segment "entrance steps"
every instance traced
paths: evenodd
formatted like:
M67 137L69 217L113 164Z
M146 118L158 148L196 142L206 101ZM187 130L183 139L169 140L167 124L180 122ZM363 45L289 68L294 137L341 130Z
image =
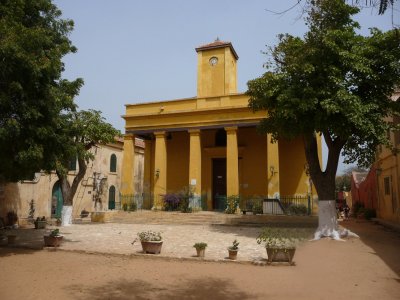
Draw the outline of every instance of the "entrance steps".
M167 224L190 225L230 225L239 226L262 227L268 226L291 227L317 227L318 223L318 218L314 216L288 216L266 215L253 215L231 214L227 214L220 212L203 211L192 213L171 212L163 211L153 211L143 210L132 212L118 211L114 213L110 221L113 223L139 224Z

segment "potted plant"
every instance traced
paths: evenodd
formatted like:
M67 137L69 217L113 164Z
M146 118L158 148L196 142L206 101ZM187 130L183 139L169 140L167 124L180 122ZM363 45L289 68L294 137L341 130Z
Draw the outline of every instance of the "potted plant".
M44 242L45 246L50 247L59 247L63 239L63 236L59 234L59 229L54 229L56 230L52 230L49 235L46 236L45 234L44 238Z
M237 258L237 253L239 249L238 247L239 243L236 239L235 239L232 244L232 246L228 247L229 257L229 259L234 260L238 259Z
M142 231L144 232L140 232L137 234L142 246L143 252L143 253L160 254L162 245L163 243L162 237L160 232L148 231ZM134 244L136 240L132 243L133 244Z
M207 246L207 243L203 242L199 242L197 243L196 243L192 246L196 249L197 253L197 256L200 257L204 257L205 255L205 250Z
M9 226L14 228L19 226L17 224L18 220L18 217L16 213L17 212L11 211L10 210L7 214L7 218L8 224Z
M34 223L35 227L35 229L42 229L46 228L47 223L46 220L45 216L41 217L43 218L37 217Z
M287 229L279 228L265 228L262 233L258 236L257 241L258 245L263 243L266 249L268 257L268 263L277 262L287 262L292 265L297 243L298 243L301 238L293 229L291 233L291 231Z

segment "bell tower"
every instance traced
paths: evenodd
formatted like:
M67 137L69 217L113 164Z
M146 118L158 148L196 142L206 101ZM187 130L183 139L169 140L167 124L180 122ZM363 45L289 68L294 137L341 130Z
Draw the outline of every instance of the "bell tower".
M195 49L198 54L198 65L197 88L197 98L207 97L229 95L227 94L237 93L237 64L238 56L231 43L221 41L217 38L215 42L201 46Z

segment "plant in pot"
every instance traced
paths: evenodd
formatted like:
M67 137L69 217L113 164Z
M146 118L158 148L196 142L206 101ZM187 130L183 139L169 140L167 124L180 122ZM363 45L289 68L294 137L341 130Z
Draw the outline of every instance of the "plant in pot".
M59 229L55 229L51 231L49 235L45 235L44 238L44 242L45 246L50 247L59 247L63 239L63 236L59 234Z
M137 234L142 246L143 252L143 253L160 254L162 245L163 243L162 237L160 232L148 231L142 231L144 232L140 232ZM136 239L131 243L133 244L138 240Z
M264 229L260 234L257 239L257 244L264 244L267 252L268 258L268 263L277 262L287 262L291 265L293 265L293 259L295 252L297 243L304 238L300 232L296 230L292 229L293 230L282 228L273 228L269 227Z
M229 259L234 260L238 259L237 258L237 253L239 249L238 247L239 243L236 239L235 239L230 247L228 247L229 257Z
M13 211L9 211L7 214L8 227L9 226L13 228L14 228L18 227L17 222L18 224L18 215Z
M46 220L45 216L41 217L43 218L37 217L34 223L35 227L35 229L42 229L46 228L47 223Z
M197 253L197 257L204 257L205 255L205 250L207 246L207 243L203 242L200 242L196 243L192 246L196 249Z

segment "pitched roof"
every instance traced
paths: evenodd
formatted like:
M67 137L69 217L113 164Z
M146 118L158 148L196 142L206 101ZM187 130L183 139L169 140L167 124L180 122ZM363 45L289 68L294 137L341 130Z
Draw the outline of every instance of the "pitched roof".
M238 60L239 58L231 42L220 41L218 38L213 42L208 44L202 45L196 48L195 47L196 52L202 51L205 50L221 48L229 47L236 59Z
M360 172L352 171L352 175L354 182L357 187L359 187L359 184L365 180L368 174L368 172Z

